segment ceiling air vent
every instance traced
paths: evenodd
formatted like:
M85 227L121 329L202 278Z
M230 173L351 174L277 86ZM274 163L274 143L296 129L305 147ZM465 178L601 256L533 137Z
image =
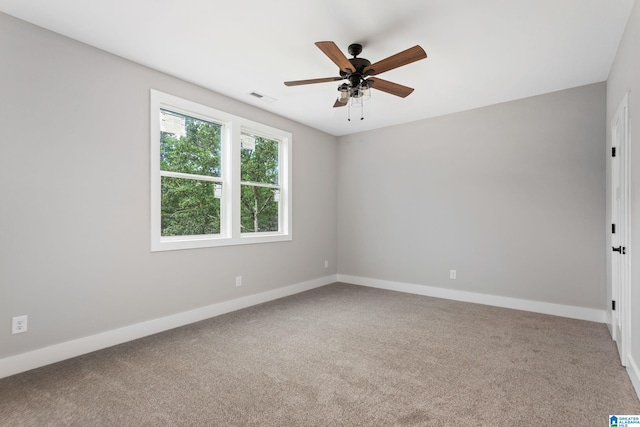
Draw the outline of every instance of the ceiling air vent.
M251 96L261 100L268 103L272 103L276 101L276 99L272 97L267 96L254 91L252 91L248 94Z

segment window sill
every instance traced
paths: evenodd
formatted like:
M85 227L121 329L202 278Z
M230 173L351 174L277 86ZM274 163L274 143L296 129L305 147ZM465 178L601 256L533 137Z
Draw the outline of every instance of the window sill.
M292 240L291 234L277 233L254 233L250 234L244 234L239 238L234 238L214 236L189 236L187 237L181 236L161 238L160 241L152 242L151 252L156 252L191 249L240 245L270 243L288 241Z

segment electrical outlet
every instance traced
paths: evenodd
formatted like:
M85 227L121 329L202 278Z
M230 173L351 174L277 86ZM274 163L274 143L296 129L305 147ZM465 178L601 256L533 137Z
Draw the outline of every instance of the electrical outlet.
M22 316L12 317L12 334L17 334L27 332L28 328L28 318L27 314Z
M456 270L450 270L450 279L455 279L457 278L457 274Z
M327 260L325 260L324 265L325 268L328 268L329 266L329 261Z
M236 276L235 282L235 286L238 287L242 286L242 276Z

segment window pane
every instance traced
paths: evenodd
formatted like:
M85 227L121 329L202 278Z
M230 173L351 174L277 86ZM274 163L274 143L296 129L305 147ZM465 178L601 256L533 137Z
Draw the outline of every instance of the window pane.
M221 145L221 125L162 109L161 114L161 141L160 150L161 170L184 173L220 177L221 163L220 157Z
M248 185L242 185L241 192L241 224L243 233L254 232L278 231L279 204L276 200L276 194L280 191L272 188L260 187Z
M222 184L213 182L169 177L162 177L161 200L161 236L180 236L193 235L220 234L220 199L216 197L216 187Z
M278 158L279 142L242 132L241 140L241 180L245 181L274 184L278 184Z

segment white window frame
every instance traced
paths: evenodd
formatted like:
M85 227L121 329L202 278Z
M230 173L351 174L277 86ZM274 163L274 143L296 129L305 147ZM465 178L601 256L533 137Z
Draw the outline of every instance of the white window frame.
M224 112L175 96L151 89L150 94L150 148L151 194L150 200L151 252L161 251L262 243L287 241L292 240L292 193L291 189L292 139L291 133ZM212 235L182 236L161 236L161 183L160 156L160 109L164 109L222 125L221 138L221 177L213 180L224 183L221 202L221 215L220 234ZM279 228L278 232L255 232L241 233L240 221L241 159L241 131L249 132L279 141L279 185L280 189Z

